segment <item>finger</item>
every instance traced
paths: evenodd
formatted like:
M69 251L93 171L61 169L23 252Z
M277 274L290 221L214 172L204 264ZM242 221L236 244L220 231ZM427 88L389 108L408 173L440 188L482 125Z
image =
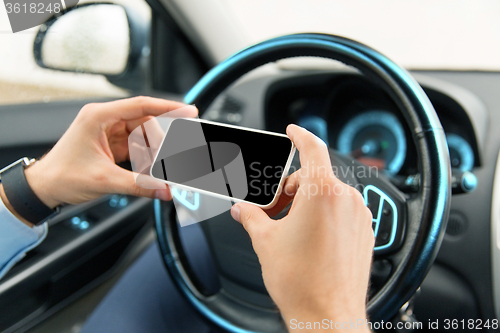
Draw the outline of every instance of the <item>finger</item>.
M126 122L126 128L129 133L131 133L135 128L148 122L150 120L155 118L152 116L144 116L146 117L142 117L130 120Z
M288 206L295 196L299 185L299 177L298 170L287 177L280 193L278 194L279 196L277 203L272 208L264 210L268 215L272 217L280 213Z
M272 222L268 215L260 208L254 205L246 203L238 203L232 207L231 212L232 217L237 221L241 223L252 239L252 237L256 230L264 225L268 222Z
M194 118L198 117L198 109L193 105L187 105L180 108L173 110L169 111L169 112L159 116L159 117L178 118L180 117L185 118Z
M158 116L171 111L183 108L186 108L190 114L193 113L198 114L197 109L193 106L188 106L184 103L151 97L144 97L137 97L113 101L93 105L97 108L102 119L112 119L113 121L120 120L130 120L148 116Z
M287 127L287 134L296 147L299 152L301 166L303 167L308 164L323 165L331 166L328 150L326 144L319 138L305 129L294 124L292 124Z
M113 175L111 179L110 190L111 193L116 193L136 196L141 197L156 198L167 201L173 199L168 185L164 184L160 186L156 183L155 189L150 186L145 186L143 187L138 185L134 176L133 172L118 167L113 171Z
M165 135L165 132L158 120L162 116L154 118L143 124L143 133L145 138L148 142L149 146L152 150L154 156L156 156L157 151L161 145L162 142ZM175 110L171 112L176 112Z
M166 185L168 188L168 185L162 180L152 177L148 174L133 172L133 174L135 178L135 183L140 187L144 189L155 189L153 190L160 189L164 189ZM149 167L148 166L147 171L149 171Z
M320 179L330 177L334 180L336 179L332 169L331 162L327 146L324 142L312 133L301 127L292 124L287 127L287 133L299 152L299 155L301 167L299 180L308 178L313 179Z
M128 141L128 145L129 155L130 161L132 165L132 170L139 173L149 174L149 170L153 162L155 156L152 152L150 147L147 146L151 143L146 141L146 137L144 136L144 132L142 128L138 127L129 134Z
M126 127L128 132L132 132L135 128L141 125L146 125L150 126L155 127L154 131L161 133L162 138L164 133L156 117L150 115L142 117L133 119L126 122ZM172 110L159 116L165 116L171 118L176 118L180 117L189 118L194 118L198 116L198 111L195 106L188 105L184 105L178 109Z
M299 170L297 170L287 177L287 178L283 187L283 192L289 197L294 197L298 189L299 185L299 179L300 177Z
M170 124L174 118L182 117L185 118L193 118L197 116L198 110L193 106L183 106L182 108L171 111L157 117L149 116L139 118L127 121L127 129L131 134L134 133L138 126L141 126L141 131L147 145L151 150L154 156L155 156L162 142L165 135L165 128L169 128L165 124ZM159 123L162 122L163 126Z

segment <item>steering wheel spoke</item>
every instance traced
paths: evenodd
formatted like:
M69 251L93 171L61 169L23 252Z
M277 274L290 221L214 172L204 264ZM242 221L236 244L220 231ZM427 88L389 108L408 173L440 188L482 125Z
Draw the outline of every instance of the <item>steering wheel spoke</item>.
M407 195L399 190L386 176L385 173L377 168L370 167L359 162L353 158L340 154L330 148L330 156L333 168L336 172L336 176L341 180L359 190L362 194L366 205L372 213L372 225L376 239L374 251L376 256L382 256L393 252L399 249L404 239L406 223L407 205Z
M399 190L392 187L388 180L374 179L370 179L368 184L364 184L362 193L366 204L372 213L372 225L376 239L374 251L376 255L381 255L392 252L398 249L403 241L406 223L406 199Z

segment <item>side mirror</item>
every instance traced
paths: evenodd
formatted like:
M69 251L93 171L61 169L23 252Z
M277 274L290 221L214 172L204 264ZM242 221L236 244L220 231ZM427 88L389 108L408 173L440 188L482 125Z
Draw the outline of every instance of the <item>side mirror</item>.
M115 4L99 3L89 3L68 9L49 18L40 28L34 42L34 56L38 65L44 68L65 71L83 73L102 74L111 82L123 87L132 89L141 87L133 87L144 82L138 80L138 65L142 56L149 54L147 45L148 23L124 7Z

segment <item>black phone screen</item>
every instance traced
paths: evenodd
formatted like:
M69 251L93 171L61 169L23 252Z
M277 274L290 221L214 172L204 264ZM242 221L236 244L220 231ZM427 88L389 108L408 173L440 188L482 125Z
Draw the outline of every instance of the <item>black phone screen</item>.
M151 175L156 178L229 197L243 200L260 205L267 205L272 202L279 187L281 179L291 155L293 144L287 136L237 127L233 127L200 121L179 118L172 121L151 169Z

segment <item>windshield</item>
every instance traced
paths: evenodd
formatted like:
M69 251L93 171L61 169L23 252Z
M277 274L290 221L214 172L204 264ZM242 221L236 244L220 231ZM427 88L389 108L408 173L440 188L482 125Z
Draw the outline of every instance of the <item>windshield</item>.
M302 32L322 32L343 36L357 40L374 48L408 69L475 70L500 71L500 0L428 0L412 1L390 0L346 0L342 1L322 0L305 1L301 0L211 0L197 1L169 0L184 12L199 34L207 43L216 61L220 61L242 47L273 37L286 34ZM231 41L235 46L229 47L216 41L225 33L223 27L213 28L220 22L219 18L223 19L226 30L230 30L234 38L226 37L225 41Z

